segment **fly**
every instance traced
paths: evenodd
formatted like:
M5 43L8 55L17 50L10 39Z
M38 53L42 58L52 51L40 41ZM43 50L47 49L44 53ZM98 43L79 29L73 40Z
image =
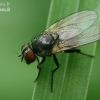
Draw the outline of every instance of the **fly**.
M97 26L93 26L93 24L97 18L97 16L96 12L87 10L85 11L78 12L66 17L61 20L58 21L52 25L44 31L38 36L34 38L31 42L31 44L24 44L21 49L21 54L17 57L21 57L21 61L23 61L23 58L26 62L26 64L28 64L33 63L37 58L38 63L37 67L39 71L38 70L38 74L35 80L36 81L39 77L41 70L41 66L45 61L47 56L53 57L53 59L56 65L56 68L52 70L51 85L51 91L53 91L53 77L55 72L59 67L60 65L55 54L56 53L62 51L66 52L67 53L74 53L74 52L82 54L87 56L94 57L92 56L84 53L79 49L77 47L93 42L94 42L100 39L100 28ZM42 59L40 63L38 57L42 57Z

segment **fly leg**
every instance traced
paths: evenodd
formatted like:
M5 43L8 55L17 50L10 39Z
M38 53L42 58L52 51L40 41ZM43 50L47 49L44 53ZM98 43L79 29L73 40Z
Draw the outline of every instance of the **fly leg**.
M36 55L36 58L39 65L39 59Z
M86 54L80 51L82 50L78 49L72 49L70 50L66 50L63 52L67 53L65 52L70 53L74 53L75 52L89 57L95 57L92 55Z
M57 67L56 68L52 70L51 83L51 93L53 90L53 80L54 72L58 69L60 65L58 61L56 56L55 55L54 53L53 55L53 59Z
M39 71L38 70L38 74L34 82L36 82L40 75L41 70L41 66L44 62L46 58L47 57L43 57L40 63L39 64L39 59L37 58L38 63L37 67Z

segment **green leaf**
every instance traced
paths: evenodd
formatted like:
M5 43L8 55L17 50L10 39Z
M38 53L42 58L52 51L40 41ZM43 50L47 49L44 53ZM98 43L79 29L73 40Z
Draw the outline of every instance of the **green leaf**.
M57 53L56 55L61 65L54 75L54 81L53 88L53 92L51 92L51 72L56 66L52 58L53 57L47 57L46 61L42 66L42 70L39 78L36 83L34 87L32 100L86 100L86 98L89 82L90 78L91 70L93 63L94 58L91 58L83 55L77 54ZM85 1L75 0L52 0L50 6L49 14L48 16L47 27L48 27L53 23L68 15L81 10L85 10L89 9L93 10L97 6L98 2L94 0L90 1L84 0ZM93 43L79 48L83 51L82 52L93 55L95 54L96 44L97 43ZM92 5L93 1L95 1L93 7Z

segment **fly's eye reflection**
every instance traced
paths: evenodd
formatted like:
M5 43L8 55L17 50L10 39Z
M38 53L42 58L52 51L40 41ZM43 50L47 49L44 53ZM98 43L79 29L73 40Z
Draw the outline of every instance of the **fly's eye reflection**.
M87 11L83 11L75 13L64 18L59 21L58 21L45 30L44 32L37 37L35 39L31 40L31 44L30 45L28 44L23 45L21 50L22 52L22 54L18 57L21 57L21 60L22 62L24 58L27 64L33 63L36 59L38 62L37 69L38 67L39 71L37 77L35 80L36 81L39 77L41 70L41 65L44 63L47 56L53 57L53 59L56 65L56 67L53 71L52 69L51 86L51 91L53 91L53 77L55 72L59 67L59 63L55 54L56 53L62 51L64 51L66 53L74 53L74 52L91 57L93 57L92 55L86 54L82 52L81 51L81 50L77 48L77 47L94 42L100 39L100 30L99 26L94 26L93 24L97 18L97 13L93 11L85 10ZM38 57L41 57L42 59L40 63Z

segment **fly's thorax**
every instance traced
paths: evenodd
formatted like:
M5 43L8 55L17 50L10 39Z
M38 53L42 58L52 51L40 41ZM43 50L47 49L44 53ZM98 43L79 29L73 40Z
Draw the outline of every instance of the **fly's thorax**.
M37 38L32 41L32 45L31 43L33 49L37 55L42 56L46 56L51 54L51 51L55 43L58 36L57 34L51 35L53 34L41 34L41 35L37 37Z
M35 62L33 61L37 58L36 57L34 53L29 45L30 44L25 44L22 46L21 53L22 51L22 55L21 56L23 61L23 57L28 65L29 64L33 62Z

